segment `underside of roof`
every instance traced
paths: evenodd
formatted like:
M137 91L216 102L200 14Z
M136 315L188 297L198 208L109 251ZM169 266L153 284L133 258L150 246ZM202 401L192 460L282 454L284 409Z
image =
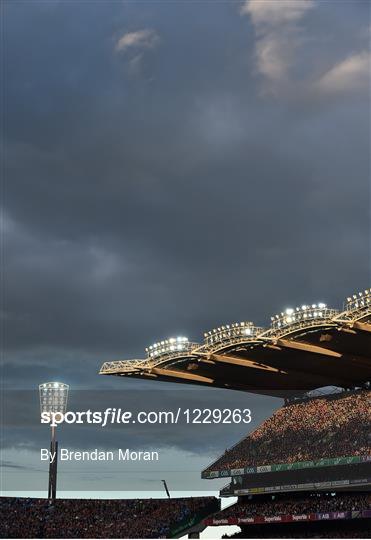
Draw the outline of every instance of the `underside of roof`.
M340 312L320 304L293 309L272 318L272 323L269 329L256 328L252 323L238 323L227 325L206 333L204 343L200 344L188 342L184 337L178 345L175 338L158 343L148 349L147 359L104 362L99 374L187 384L212 386L280 397L288 397L326 386L338 386L346 388L366 383L371 380L371 289L347 298L344 310Z

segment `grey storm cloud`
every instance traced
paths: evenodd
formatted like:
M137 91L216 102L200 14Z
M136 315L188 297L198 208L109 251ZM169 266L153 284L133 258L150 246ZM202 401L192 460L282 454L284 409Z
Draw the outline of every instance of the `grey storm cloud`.
M323 3L313 1L303 15L286 15L285 26L294 20L295 54L280 72L279 85L267 92L267 71L259 68L261 43L279 35L282 19L264 11L257 1L236 3L132 2L5 2L5 85L3 214L4 262L2 321L4 340L3 384L8 388L34 388L41 380L61 379L76 387L158 390L175 387L97 376L103 360L143 356L144 348L153 341L178 333L200 341L204 331L225 322L248 320L268 326L270 316L285 307L320 300L339 308L347 295L370 285L370 239L369 84L367 55L369 34L369 7L363 2ZM189 450L190 443L183 437L173 443ZM21 445L21 433L14 428L14 446Z

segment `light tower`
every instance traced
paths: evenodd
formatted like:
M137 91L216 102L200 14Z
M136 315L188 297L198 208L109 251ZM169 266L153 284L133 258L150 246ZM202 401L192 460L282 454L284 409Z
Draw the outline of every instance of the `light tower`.
M68 394L69 389L69 385L58 382L47 382L39 385L40 405L41 413L65 414L66 410ZM56 497L57 475L58 443L56 440L56 430L55 426L51 426L51 441L50 448L51 456L54 456L54 460L49 459L49 471L48 494L49 501L54 501Z

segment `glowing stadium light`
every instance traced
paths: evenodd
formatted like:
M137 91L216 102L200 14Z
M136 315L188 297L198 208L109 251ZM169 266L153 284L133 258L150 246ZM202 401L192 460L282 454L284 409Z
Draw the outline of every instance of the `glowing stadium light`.
M149 359L156 359L163 356L178 356L183 353L188 352L195 348L196 344L189 342L187 337L180 336L178 337L172 337L168 339L155 343L145 349Z
M214 347L220 345L225 345L252 340L255 340L256 336L261 333L262 329L254 326L253 322L241 321L242 322L228 324L204 333L205 345Z
M51 412L64 414L66 410L67 402L68 397L69 385L63 383L57 382L51 382L45 383L39 385L40 406L41 412L51 413Z
M346 311L351 312L363 312L365 309L368 310L371 308L371 289L366 289L366 290L358 292L358 294L354 294L351 296L347 297L346 306Z
M69 388L69 385L58 382L47 382L39 385L40 407L41 414L45 413L49 414L51 413L63 415L66 411ZM57 475L58 447L58 443L56 440L56 426L51 425L51 434L50 455L55 457L49 464L48 497L51 501L56 499Z
M288 308L279 315L273 316L271 318L271 333L283 333L289 328L308 326L314 326L319 324L323 321L329 320L336 315L337 311L333 309L329 309L325 303L321 302L317 304L305 305L305 304L300 307L292 308Z

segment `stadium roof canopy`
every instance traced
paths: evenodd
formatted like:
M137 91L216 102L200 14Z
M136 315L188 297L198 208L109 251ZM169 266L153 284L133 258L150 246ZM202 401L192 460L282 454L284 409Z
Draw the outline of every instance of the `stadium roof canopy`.
M205 333L203 343L194 343L183 337L173 338L161 341L146 349L147 358L141 359L110 361L103 364L99 374L143 379L203 385L282 397L288 397L326 386L352 387L371 381L371 288L346 299L343 312L329 308L324 304L305 305L294 309L288 309L284 312L271 318L271 326L267 329L256 327L251 321L227 324Z

